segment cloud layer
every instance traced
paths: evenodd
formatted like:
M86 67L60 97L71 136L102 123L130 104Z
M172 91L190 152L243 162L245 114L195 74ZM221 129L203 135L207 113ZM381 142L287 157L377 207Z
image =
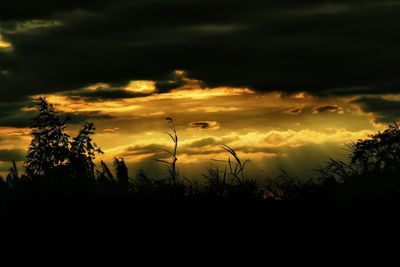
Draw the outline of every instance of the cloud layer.
M373 1L369 0L292 0L264 1L158 0L134 1L121 0L81 1L56 1L42 0L30 1L16 0L3 3L0 13L0 33L4 44L10 44L9 48L0 47L0 92L2 101L20 100L29 95L79 89L94 83L105 82L117 87L127 83L131 80L157 80L160 91L169 90L180 83L179 79L171 80L168 74L177 69L183 69L211 85L249 86L258 90L307 91L317 94L391 93L399 92L400 79L396 69L400 60L399 45L400 16L400 1L390 0ZM124 92L114 91L106 96L103 91L92 97L125 97Z

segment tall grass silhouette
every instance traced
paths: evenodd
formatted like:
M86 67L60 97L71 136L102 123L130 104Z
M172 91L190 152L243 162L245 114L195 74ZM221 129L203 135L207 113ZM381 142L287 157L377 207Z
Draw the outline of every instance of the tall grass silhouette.
M172 150L162 149L160 148L161 151L165 152L170 156L171 160L169 161L161 159L156 159L156 161L158 161L167 165L169 170L170 177L173 183L177 183L177 181L179 178L179 173L177 170L177 166L176 166L178 158L177 157L178 141L178 137L175 125L172 118L166 118L168 125L168 126L171 131L172 132L167 132L167 133L172 140L173 144L173 148Z

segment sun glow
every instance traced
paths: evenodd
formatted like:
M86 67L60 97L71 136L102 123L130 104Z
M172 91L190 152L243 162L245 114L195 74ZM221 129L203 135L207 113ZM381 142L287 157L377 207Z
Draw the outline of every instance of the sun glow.
M0 49L4 49L9 48L12 46L11 43L10 43L3 39L3 38L0 34Z

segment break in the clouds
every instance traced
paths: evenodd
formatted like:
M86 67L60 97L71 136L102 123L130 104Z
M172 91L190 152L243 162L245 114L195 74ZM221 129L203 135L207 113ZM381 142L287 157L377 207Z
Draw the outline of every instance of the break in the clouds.
M3 2L0 11L0 75L1 101L23 101L27 96L62 91L76 90L98 83L106 83L118 88L132 80L156 80L160 91L165 92L183 84L181 80L168 76L173 70L182 69L211 86L224 86L249 87L259 91L279 90L284 92L305 91L320 95L336 95L398 93L400 82L398 73L400 36L396 34L400 29L400 0L373 0L276 0L271 1L257 0L243 1L233 0L148 0L144 1L110 0L59 1L39 0L16 0ZM91 94L86 92L86 98L116 98L133 96L124 90L100 91Z

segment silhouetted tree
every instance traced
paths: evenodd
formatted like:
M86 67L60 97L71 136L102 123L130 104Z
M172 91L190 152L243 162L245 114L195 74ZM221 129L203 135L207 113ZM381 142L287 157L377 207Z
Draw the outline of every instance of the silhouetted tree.
M351 155L350 156L351 164L362 172L381 171L400 171L400 131L398 123L394 123L387 129L383 132L378 132L377 134L371 135L369 139L361 140L350 146Z
M128 169L123 159L114 158L114 167L117 179L118 179L118 184L120 187L120 188L124 190L128 190L129 184Z
M97 170L97 179L102 182L107 182L114 183L115 181L114 177L112 173L105 162L102 160L100 163L100 165L102 169L102 171Z
M26 170L29 175L42 175L47 173L51 169L61 165L64 165L68 159L69 153L69 143L68 139L69 137L65 132L66 124L65 126L66 119L61 119L54 109L53 105L48 103L45 98L40 97L37 102L37 109L39 113L33 120L32 130L31 134L33 138L29 146L26 163Z
M12 161L13 165L9 170L9 172L6 178L6 182L8 187L11 188L15 186L19 178L17 166L15 161Z
M95 165L93 161L95 159L96 153L103 153L96 143L92 143L93 139L89 136L94 135L95 127L93 123L88 122L84 126L79 132L77 136L75 137L71 143L70 154L70 161L72 170L78 173L74 174L87 178L94 179L94 169Z

